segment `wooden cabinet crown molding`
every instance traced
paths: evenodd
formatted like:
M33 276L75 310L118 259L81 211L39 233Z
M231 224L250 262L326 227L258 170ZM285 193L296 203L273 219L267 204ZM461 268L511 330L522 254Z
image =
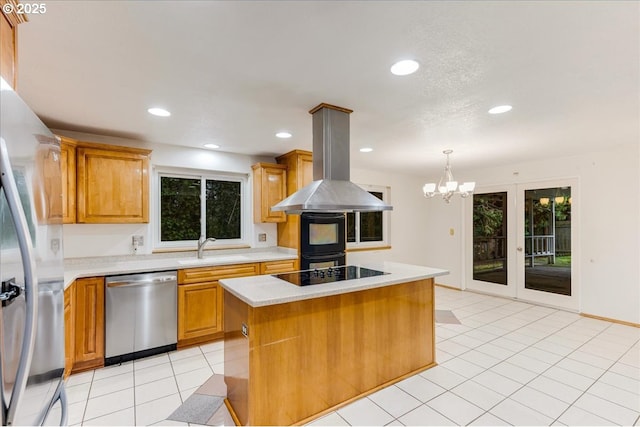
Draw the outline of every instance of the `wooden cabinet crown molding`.
M65 137L66 138L75 142L78 148L90 148L117 151L123 153L127 153L138 154L146 156L151 156L152 150L134 147L125 146L109 144L92 142L87 141L75 140Z
M14 27L20 24L28 21L28 15L23 13L24 14L17 14L18 8L17 6L19 2L16 0L0 0L0 4L2 5L2 12L12 26ZM6 13L7 8L4 7L8 4L12 6L10 9L13 11L10 13Z

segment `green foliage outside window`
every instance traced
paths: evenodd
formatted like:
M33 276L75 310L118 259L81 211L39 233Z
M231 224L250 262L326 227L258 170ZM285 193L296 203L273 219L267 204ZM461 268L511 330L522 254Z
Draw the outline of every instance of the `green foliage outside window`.
M214 237L217 239L239 239L241 236L241 190L239 182L227 181L220 181L206 180L206 237Z
M213 237L217 239L241 239L241 183L237 181L228 181L197 178L168 177L163 175L160 179L160 240L163 242L197 240L202 233L202 223L204 223L206 237ZM203 184L205 188L205 216L204 221L201 217L202 205L202 188Z

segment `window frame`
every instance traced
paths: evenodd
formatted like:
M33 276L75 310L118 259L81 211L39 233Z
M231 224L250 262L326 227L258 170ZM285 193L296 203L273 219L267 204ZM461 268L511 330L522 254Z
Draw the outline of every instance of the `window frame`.
M379 241L360 242L360 212L354 212L355 216L355 232L356 242L346 242L346 250L365 250L386 249L390 247L390 211L382 211L382 235L383 239ZM390 195L390 187L385 186L362 184L356 184L367 192L375 192L382 193L382 201L389 205Z
M248 174L183 168L157 167L154 171L154 184L153 188L154 204L153 227L153 250L184 249L196 250L199 240L161 241L161 177L192 179L200 179L201 183L200 194L201 201L200 212L200 230L202 236L206 231L206 180L213 180L239 182L241 194L240 198L241 222L239 239L218 239L207 244L207 248L250 247L248 228L251 222L250 213L251 206L249 196Z

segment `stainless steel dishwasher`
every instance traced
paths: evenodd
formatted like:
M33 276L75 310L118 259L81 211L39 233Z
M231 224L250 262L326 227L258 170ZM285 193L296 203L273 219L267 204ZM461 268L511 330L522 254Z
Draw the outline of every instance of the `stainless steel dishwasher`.
M177 271L172 271L106 277L105 282L106 287L105 316L106 329L105 334L105 365L111 365L176 349L177 337Z

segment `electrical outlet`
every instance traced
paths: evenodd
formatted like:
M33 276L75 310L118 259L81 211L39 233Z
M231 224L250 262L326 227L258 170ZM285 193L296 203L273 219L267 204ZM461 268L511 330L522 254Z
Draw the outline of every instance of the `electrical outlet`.
M242 323L241 327L241 331L242 335L248 338L249 331L248 330L248 326L244 323Z
M51 250L55 253L57 253L59 251L60 247L60 239L58 238L53 238L55 239L51 239Z
M143 246L144 244L144 237L141 235L133 235L132 238L132 245L136 246Z
M261 242L266 242L267 238L267 237L266 233L259 233L258 236L258 241Z

